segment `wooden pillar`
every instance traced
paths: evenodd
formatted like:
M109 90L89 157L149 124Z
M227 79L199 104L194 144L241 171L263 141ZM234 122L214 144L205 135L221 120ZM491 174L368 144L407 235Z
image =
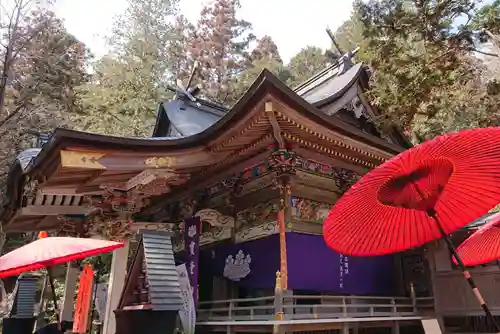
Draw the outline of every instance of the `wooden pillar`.
M278 211L278 215L277 220L279 231L280 261L281 285L283 290L288 290L288 275L287 260L286 237L286 227L284 210L283 208Z
M275 314L275 320L279 321L284 320L283 297L283 288L282 290L283 284L282 275L279 271L276 273L275 296L274 304ZM273 333L276 334L283 333L283 327L277 324L273 326Z
M61 307L60 312L60 317L61 321L73 322L73 317L74 300L76 293L76 287L79 276L80 270L79 266L75 265L75 263L68 263L67 266L64 295L62 299Z
M288 289L288 274L287 257L286 234L286 220L291 218L290 204L291 202L291 195L290 180L292 176L296 174L296 154L292 151L288 150L287 144L282 135L282 130L277 120L274 106L271 100L265 103L265 111L272 128L272 135L276 142L275 150L271 155L269 161L270 169L276 172L276 177L273 181L275 186L280 192L280 207L277 216L277 222L279 231L280 259L281 289L286 292Z
M391 333L394 334L400 334L400 325L399 321L394 321L391 329Z
M125 284L129 246L129 242L126 242L124 247L116 250L113 253L110 276L108 286L108 291L107 300L103 325L103 334L115 334L116 328L116 320L114 310L116 310Z

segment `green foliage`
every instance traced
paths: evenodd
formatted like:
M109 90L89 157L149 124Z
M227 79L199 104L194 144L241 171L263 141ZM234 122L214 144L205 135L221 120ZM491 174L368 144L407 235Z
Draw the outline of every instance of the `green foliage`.
M471 56L470 51L474 46L471 26L465 25L456 30L452 24L456 18L466 15L473 15L475 1L467 0L438 2L414 0L389 0L381 2L373 0L366 3L358 2L355 8L363 28L367 56L373 69L372 83L369 95L372 102L382 113L379 123L382 130L389 130L394 123L409 132L413 132L415 141L423 140L443 132L469 127L496 124L498 100L497 96L488 95L485 86L480 80L481 68Z
M328 58L327 54L320 48L312 46L308 46L304 48L291 59L288 65L288 69L291 73L291 77L288 82L289 86L293 87L298 85L310 78L315 74L319 72L331 63L332 59Z
M343 53L354 50L356 48L360 48L356 56L356 60L365 62L369 60L367 53L366 55L367 45L367 40L364 36L364 28L363 24L360 19L358 14L355 10L352 14L350 19L346 21L338 28L334 34L335 39L341 49Z
M87 80L85 67L89 54L85 47L73 36L67 32L62 21L46 8L37 5L36 1L15 1L8 15L0 10L0 27L2 31L0 37L0 60L0 69L7 74L4 80L0 80L0 134L2 138L0 149L0 178L4 179L13 160L20 150L31 146L31 138L27 131L42 131L52 129L56 126L72 126L71 115L77 111L74 88Z
M495 0L488 4L487 4L480 8L475 14L472 23L472 27L476 29L486 29L495 34L500 34L500 0Z
M83 260L83 265L90 264L96 276L99 275L99 281L96 283L107 282L109 279L109 277L113 253L111 252L92 257Z
M287 67L277 60L269 57L266 57L253 61L249 68L237 76L235 80L231 84L231 88L235 97L241 97L249 87L255 80L264 69L268 70L277 76L281 81L285 83L291 78L291 74Z
M80 112L77 116L80 120L79 126L81 130L118 135L149 136L155 115L155 108L165 92L160 87L156 87L156 82L146 77L141 78L140 63L134 63L130 60L126 61L107 56L99 60L94 66L94 76L91 82L78 88L77 93L79 98Z
M91 82L81 87L78 91L81 113L78 118L83 119L81 126L83 130L119 135L149 136L154 121L156 104L167 96L165 86L165 80L170 77L168 70L178 60L169 55L167 46L171 40L175 40L173 24L169 23L175 18L178 4L176 0L141 0L139 1L129 1L126 13L115 20L113 32L108 41L112 49L111 54L97 61L94 65L94 75Z

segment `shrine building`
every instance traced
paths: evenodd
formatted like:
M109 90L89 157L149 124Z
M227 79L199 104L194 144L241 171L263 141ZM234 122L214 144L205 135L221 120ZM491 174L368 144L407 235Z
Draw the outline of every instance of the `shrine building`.
M163 319L149 315L160 314L179 301L175 295L179 279L164 267L153 266L164 256L186 266L196 298L197 309L196 330L202 332L352 332L374 333L407 331L423 333L422 321L435 320L433 289L423 250L416 250L389 256L365 258L347 257L330 250L323 241L322 224L330 208L340 196L366 172L412 145L396 128L387 136L380 134L374 125L379 112L369 104L364 94L368 88L369 70L365 65L353 61L354 52L350 52L293 90L265 69L231 110L199 98L197 89L178 90L174 99L159 104L156 124L151 138L124 138L56 128L42 146L23 152L9 172L6 198L0 216L5 233L47 231L53 235L126 240L126 247L113 252L103 334L128 334L126 326L118 324L125 314L141 314L143 322L160 323ZM62 304L62 319L71 321L73 316L72 291L68 289ZM76 282L79 269L68 266L66 282ZM154 334L162 329L150 329Z

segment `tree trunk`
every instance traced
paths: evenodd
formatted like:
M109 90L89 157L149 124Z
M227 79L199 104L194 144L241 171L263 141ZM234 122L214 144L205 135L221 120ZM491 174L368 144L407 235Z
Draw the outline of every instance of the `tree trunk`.
M15 42L17 38L19 22L21 17L21 13L23 6L23 1L16 4L15 12L16 11L14 22L10 21L9 24L9 38L7 44L3 65L2 73L2 77L0 79L0 115L3 116L5 112L5 102L6 90L8 82L9 75L13 60L13 50Z

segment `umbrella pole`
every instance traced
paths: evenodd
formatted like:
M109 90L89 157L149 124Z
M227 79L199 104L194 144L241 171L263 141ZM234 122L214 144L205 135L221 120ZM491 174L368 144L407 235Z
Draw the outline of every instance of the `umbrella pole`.
M49 266L47 269L48 276L49 278L49 282L52 292L52 298L54 305L54 310L56 314L56 317L58 326L58 330L62 333L62 329L61 325L60 316L57 304L57 297L56 295L54 281L51 269Z
M458 254L456 249L450 237L446 234L439 221L434 211L428 212L428 214L435 222L450 251L455 259L462 272L468 283L490 322L495 328L495 332L500 332L500 328L496 322L488 307L486 303L469 272Z

